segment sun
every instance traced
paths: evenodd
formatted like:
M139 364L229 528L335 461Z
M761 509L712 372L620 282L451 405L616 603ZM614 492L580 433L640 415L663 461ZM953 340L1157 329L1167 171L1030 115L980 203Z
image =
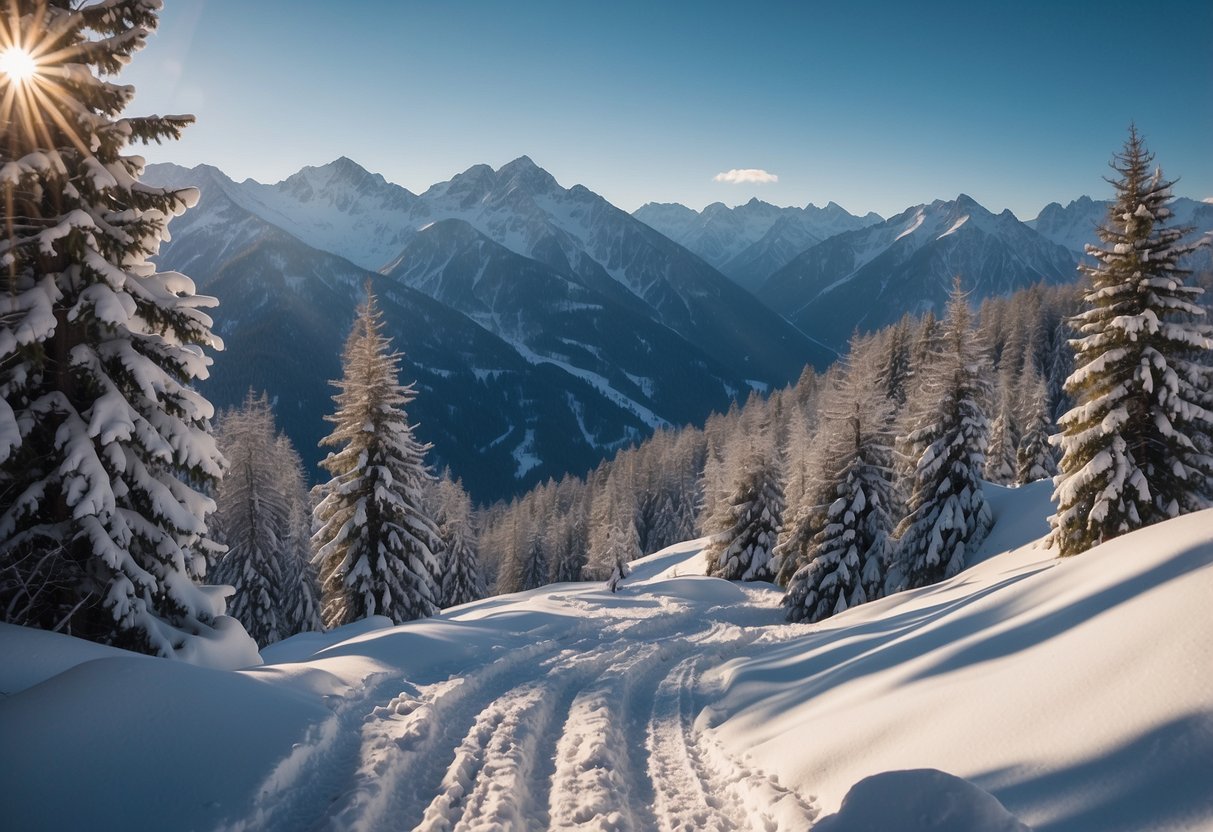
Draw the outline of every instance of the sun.
M4 73L11 82L22 83L32 78L37 72L38 66L32 55L27 51L17 46L11 46L0 53L0 72Z

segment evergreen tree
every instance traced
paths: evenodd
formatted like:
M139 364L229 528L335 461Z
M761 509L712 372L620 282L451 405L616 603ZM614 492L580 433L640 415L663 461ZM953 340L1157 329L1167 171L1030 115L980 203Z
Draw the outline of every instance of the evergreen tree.
M883 588L886 564L892 552L890 507L892 494L891 452L887 431L889 402L883 390L871 387L875 369L854 364L846 385L827 414L825 430L838 457L837 467L826 489L832 498L820 530L816 533L789 585L784 601L789 620L815 622L878 596Z
M533 589L548 583L550 571L542 536L537 527L532 512L530 494L513 502L506 513L501 566L497 586L498 593L511 593Z
M714 509L708 523L711 539L705 553L709 575L730 580L771 581L774 577L771 561L782 523L784 505L781 474L767 427L743 416L740 431L726 457L726 468L731 474L731 491Z
M1084 309L1070 323L1080 336L1072 341L1076 368L1064 387L1076 405L1059 419L1062 458L1053 496L1058 508L1050 523L1061 555L1076 554L1122 533L1208 506L1207 479L1213 471L1213 462L1199 437L1213 430L1213 405L1207 392L1212 344L1209 326L1199 323L1206 311L1198 304L1201 288L1186 285L1179 259L1196 248L1180 242L1189 229L1169 227L1172 182L1165 180L1134 127L1122 151L1112 162L1116 199L1098 233L1103 245L1086 248L1098 264L1080 267L1089 280Z
M877 374L877 384L884 392L886 397L898 406L903 405L908 398L908 388L911 376L911 341L912 322L907 314L895 324L884 331L880 344L884 353L884 360L874 369Z
M399 353L391 352L389 339L382 333L382 318L369 285L343 353L344 379L335 383L337 413L326 417L335 427L321 444L340 447L321 463L333 478L321 487L321 498L314 511L314 543L320 564L326 626L333 627L374 615L384 615L397 623L434 614L438 598L438 567L434 553L442 548L435 525L422 509L422 488L430 477L423 458L431 446L416 441L404 408L415 396L412 385L399 384Z
M1037 373L1033 373L1025 387L1025 430L1018 449L1015 482L1021 485L1052 477L1057 473L1056 459L1049 440L1055 426L1050 414L1047 386L1044 378Z
M984 470L984 479L992 483L1003 485L1009 484L1014 480L1016 471L1016 449L1014 435L1014 409L1011 402L1011 393L1009 389L1000 385L997 408L994 420L990 427L990 433Z
M275 487L285 498L287 505L287 522L283 545L284 556L283 585L281 596L282 614L288 634L323 630L322 606L317 571L312 559L311 538L312 509L307 490L302 460L289 439L281 432L276 439L273 451L273 465L276 473Z
M481 599L486 593L476 548L476 534L472 524L470 499L459 482L445 476L439 482L437 492L438 507L435 517L443 546L443 555L441 575L441 606L445 608Z
M522 540L520 549L521 559L521 589L533 589L547 584L549 580L549 564L542 537L533 518L529 518L525 525L526 533Z
M287 497L278 488L275 454L275 431L272 411L264 394L258 397L250 389L241 408L224 413L216 429L219 446L228 462L228 470L217 490L215 523L221 539L229 549L218 561L210 579L215 583L230 585L236 589L229 602L229 613L239 620L261 647L291 634L283 617L282 604L288 567L285 544L289 531L289 505Z
M142 158L122 153L132 140L144 143L178 137L192 117L120 117L135 89L99 78L120 71L156 27L159 3L148 0L115 0L87 5L69 0L17 0L8 3L2 24L12 41L24 44L36 65L30 78L0 77L0 176L6 225L0 261L9 283L0 303L0 614L7 620L158 655L175 655L193 634L208 634L224 608L221 592L200 586L213 548L204 520L215 504L200 492L222 474L222 462L210 433L211 405L189 385L208 374L205 347L222 348L203 309L216 301L195 295L192 281L178 273L158 273L148 258L156 254L170 219L196 202L196 189L162 190L141 184Z
M595 497L591 510L591 547L585 571L586 577L592 580L605 580L610 590L614 593L619 581L628 576L628 563L640 555L638 531L635 526L632 508L634 497L622 489L620 481L616 480L613 487L603 487Z
M980 403L988 396L987 365L974 342L967 303L958 278L949 303L939 344L927 376L919 380L925 404L918 427L908 437L909 447L918 448L907 515L898 526L899 545L886 582L886 592L929 585L960 572L969 554L983 541L993 522L981 488L980 475L984 467L988 428Z
M581 580L586 560L588 515L586 505L588 486L575 478L566 476L558 486L558 510L550 528L550 550L553 554L551 578L553 582L572 582Z

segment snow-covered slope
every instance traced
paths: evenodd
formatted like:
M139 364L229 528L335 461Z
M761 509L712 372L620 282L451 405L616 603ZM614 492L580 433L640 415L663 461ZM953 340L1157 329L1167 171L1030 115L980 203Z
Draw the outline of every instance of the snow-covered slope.
M822 208L811 204L802 209L794 207L780 207L752 198L748 203L730 208L719 202L710 204L699 213L677 203L649 203L634 211L634 216L695 253L752 292L772 273L810 246L834 235L881 222L882 218L873 213L858 218L833 202Z
M882 223L835 236L803 252L764 282L757 294L774 309L778 309L811 336L837 348L843 346L856 327L867 332L893 322L907 312L942 311L954 276L960 275L973 300L1010 293L1038 282L1060 282L1074 279L1076 259L1067 249L1044 238L1018 220L1009 210L995 215L964 194L955 199L916 206Z
M819 626L782 624L776 588L705 579L698 540L643 559L617 595L597 585L564 584L465 605L438 618L396 627L368 621L334 633L302 635L263 651L266 665L225 672L81 647L69 637L0 626L0 757L6 769L0 816L17 829L438 829L476 822L478 828L696 829L709 828L805 829L1008 830L1191 830L1213 828L1213 688L1209 675L1213 662L1213 511L1172 520L1062 562L1031 542L1044 528L1049 484L989 490L998 522L977 563L946 583L853 608ZM57 643L53 662L31 662L33 641Z
M250 211L319 249L336 253L367 269L376 270L402 248L412 229L402 221L418 198L406 189L368 171L345 156L326 165L304 168L281 182L269 185L248 179L231 191L232 197Z

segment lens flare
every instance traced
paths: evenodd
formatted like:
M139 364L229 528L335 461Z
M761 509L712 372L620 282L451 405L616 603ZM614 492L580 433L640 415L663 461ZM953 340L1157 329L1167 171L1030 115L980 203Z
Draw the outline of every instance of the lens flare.
M37 72L37 63L29 52L19 47L12 46L0 53L0 72L4 73L11 82L22 83L32 78Z

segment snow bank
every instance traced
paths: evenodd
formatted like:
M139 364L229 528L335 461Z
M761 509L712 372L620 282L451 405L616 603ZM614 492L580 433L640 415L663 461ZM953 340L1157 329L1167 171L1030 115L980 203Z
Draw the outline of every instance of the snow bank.
M0 664L0 695L13 695L85 662L104 657L133 655L120 649L85 641L58 633L0 623L0 656L4 657Z
M89 660L0 703L0 760L4 760L5 784L0 793L0 815L8 829L212 829L233 810L235 797L246 798L261 778L304 735L308 725L322 721L330 713L318 697L302 694L289 686L268 684L244 674L212 670L167 660L127 655Z
M953 832L1031 832L1030 828L1019 822L992 796L966 781L943 772L930 769L888 772L865 778L848 791L837 814L822 818L813 828L814 832Z
M1208 611L1213 592L1213 510L1138 531L1063 562L1032 544L989 559L942 584L861 606L721 669L718 734L735 752L745 751L785 783L814 791L825 809L838 806L851 783L884 771L931 767L955 773L994 795L1014 814L1037 829L1168 829L1213 824L1213 620ZM1004 522L1017 523L1014 497L1003 504ZM1023 503L1031 507L1037 495L1023 488ZM1039 524L1039 511L1018 520Z

